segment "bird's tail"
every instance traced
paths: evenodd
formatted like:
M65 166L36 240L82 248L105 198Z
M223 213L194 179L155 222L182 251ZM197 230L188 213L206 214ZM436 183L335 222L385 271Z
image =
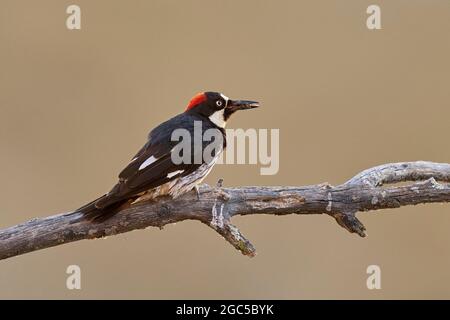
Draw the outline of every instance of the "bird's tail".
M74 211L74 214L80 215L80 220L87 220L93 222L102 222L110 218L118 212L118 209L124 205L129 200L124 200L118 201L107 206L99 208L95 205L99 202L98 201L103 199L107 196L104 195L90 202Z

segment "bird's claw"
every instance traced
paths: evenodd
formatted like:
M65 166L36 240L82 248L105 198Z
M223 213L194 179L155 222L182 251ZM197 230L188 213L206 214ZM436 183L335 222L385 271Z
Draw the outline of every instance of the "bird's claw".
M224 179L222 178L220 178L217 182L216 187L214 188L216 193L219 195L217 196L221 198L225 201L227 201L231 198L230 197L222 188L223 188L223 183Z

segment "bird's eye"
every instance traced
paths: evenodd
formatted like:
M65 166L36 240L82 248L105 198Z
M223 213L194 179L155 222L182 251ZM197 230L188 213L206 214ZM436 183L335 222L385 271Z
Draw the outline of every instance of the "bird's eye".
M224 104L223 103L221 100L217 100L216 103L217 106L220 107Z

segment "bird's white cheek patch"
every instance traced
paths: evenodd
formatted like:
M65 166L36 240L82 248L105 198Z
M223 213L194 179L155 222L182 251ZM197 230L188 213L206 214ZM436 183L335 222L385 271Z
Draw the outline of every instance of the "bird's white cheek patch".
M210 121L212 122L219 127L224 128L226 124L226 122L224 118L224 109L222 109L213 113L213 114L209 116Z
M167 174L167 178L171 178L179 174L184 172L184 170L178 170Z
M156 160L158 159L153 156L150 157L140 165L139 170L141 170L145 168L156 161L158 161Z

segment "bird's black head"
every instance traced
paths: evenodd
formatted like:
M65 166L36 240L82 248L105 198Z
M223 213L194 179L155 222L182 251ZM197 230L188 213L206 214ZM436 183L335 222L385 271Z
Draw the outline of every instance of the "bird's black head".
M209 118L209 120L219 127L224 128L229 117L235 112L239 110L253 109L254 108L259 107L259 103L255 101L241 100L232 100L220 93L216 92L203 92L205 93L200 93L193 97L189 103L185 112L197 113Z

